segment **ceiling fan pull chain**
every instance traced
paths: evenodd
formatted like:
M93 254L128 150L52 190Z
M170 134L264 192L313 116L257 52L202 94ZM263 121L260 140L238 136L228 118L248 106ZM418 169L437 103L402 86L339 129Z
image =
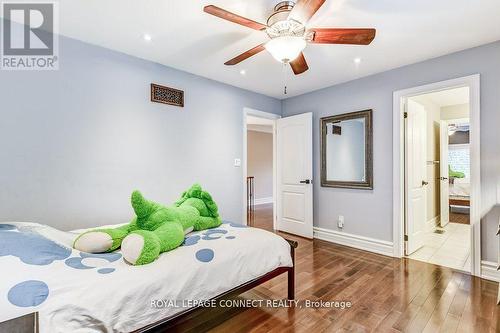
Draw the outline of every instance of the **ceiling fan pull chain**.
M283 63L282 70L282 75L284 87L284 95L288 94L287 93L287 63Z

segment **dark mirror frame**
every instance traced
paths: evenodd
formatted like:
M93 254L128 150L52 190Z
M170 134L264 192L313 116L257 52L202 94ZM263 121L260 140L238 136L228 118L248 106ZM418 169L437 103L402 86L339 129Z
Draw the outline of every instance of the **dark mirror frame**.
M373 138L372 109L337 115L320 118L321 138L321 186L324 187L347 188L356 189L365 189L369 190L373 189ZM363 117L365 120L365 169L366 181L362 182L354 181L337 181L327 180L326 176L326 135L327 123L342 121L353 119L358 119Z

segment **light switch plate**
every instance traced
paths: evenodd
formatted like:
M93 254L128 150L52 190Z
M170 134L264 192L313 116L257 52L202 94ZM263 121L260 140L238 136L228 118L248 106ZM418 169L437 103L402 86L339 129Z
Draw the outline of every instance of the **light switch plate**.
M241 167L241 159L237 158L235 159L234 160L234 166L237 167Z

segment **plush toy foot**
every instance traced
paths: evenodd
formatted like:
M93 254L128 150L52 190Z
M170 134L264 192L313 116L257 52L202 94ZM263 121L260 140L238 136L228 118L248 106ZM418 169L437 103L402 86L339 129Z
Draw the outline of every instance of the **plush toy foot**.
M101 253L109 251L112 247L113 243L113 239L108 233L101 231L90 231L80 235L74 242L74 248L80 251L91 253Z
M116 229L104 229L100 230L94 230L86 232L77 237L74 242L73 247L78 250L83 252L94 253L100 253L112 251L119 247L123 238L127 235L127 231Z
M159 256L161 247L159 238L152 232L144 230L138 230L129 234L123 241L121 247L123 258L132 265L144 265L152 262Z

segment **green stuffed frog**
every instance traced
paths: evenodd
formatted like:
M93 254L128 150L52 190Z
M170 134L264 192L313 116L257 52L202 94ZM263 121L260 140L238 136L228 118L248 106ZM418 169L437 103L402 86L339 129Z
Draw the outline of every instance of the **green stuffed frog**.
M210 194L202 189L200 185L196 184L184 192L179 200L172 206L165 206L145 199L139 191L133 191L131 198L131 203L136 215L130 223L120 227L111 229L98 229L89 231L80 235L75 239L73 247L81 252L100 253L113 251L120 247L125 260L133 265L143 265L153 262L161 253L175 249L183 243L185 234L194 231L203 230L220 226L221 222L217 206Z

